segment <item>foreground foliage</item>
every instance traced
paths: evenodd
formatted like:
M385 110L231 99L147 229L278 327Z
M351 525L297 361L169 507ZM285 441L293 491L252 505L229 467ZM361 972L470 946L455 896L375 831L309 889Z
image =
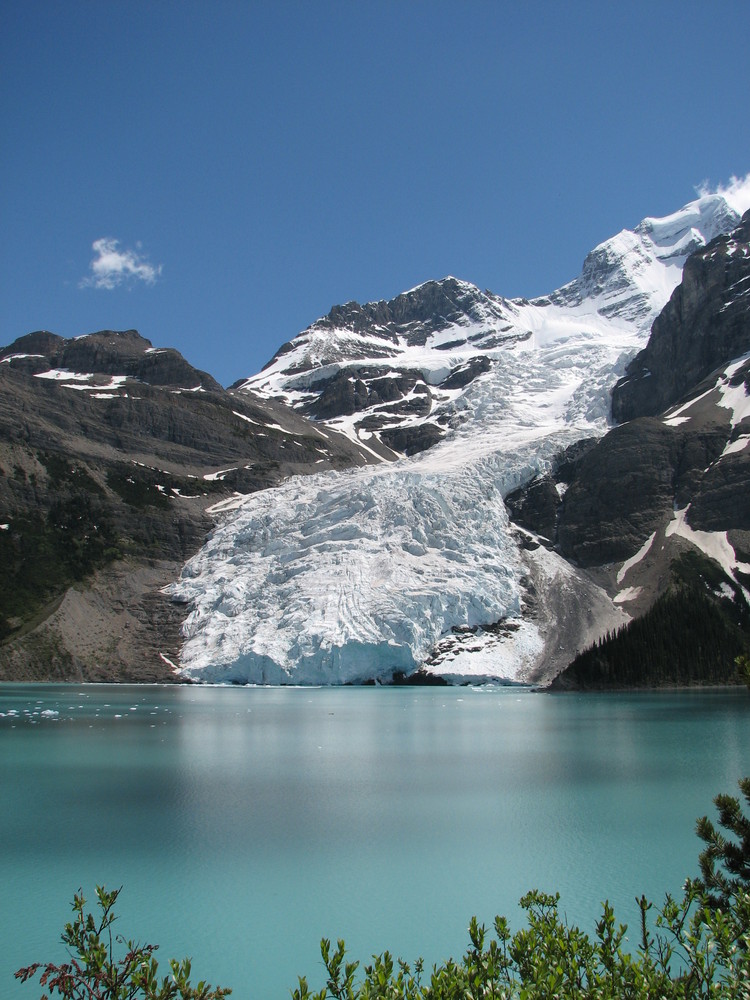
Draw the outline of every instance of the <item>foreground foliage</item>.
M565 920L558 911L559 896L533 891L520 900L526 915L526 926L512 934L505 917L496 917L492 934L473 917L469 927L470 944L460 961L449 960L426 974L422 959L411 965L385 951L360 972L359 962L347 962L343 939L332 949L329 939L320 942L327 983L317 992L311 992L304 977L292 994L293 1000L573 1000L750 1000L750 824L737 797L716 796L719 830L704 816L697 822L697 833L706 845L699 858L702 877L687 881L679 901L669 896L651 921L652 904L643 897L639 898L640 920L634 952L625 926L616 922L612 907L606 902L593 938ZM62 935L72 960L62 965L36 963L15 973L24 982L40 973L40 983L67 1000L220 1000L231 991L190 982L190 961L170 962L172 976L159 980L153 945L137 945L112 936L113 908L120 890L109 892L97 887L100 918L84 913L85 899L78 893L73 904L75 918ZM739 787L750 806L750 778L743 778ZM115 942L127 950L118 961L114 956Z
M727 914L703 906L699 889L691 884L680 903L668 897L664 908L657 916L655 933L648 930L647 915L651 905L643 897L639 902L642 917L641 938L635 955L623 949L627 927L616 923L612 908L606 903L593 939L558 915L558 897L532 891L521 900L529 925L512 935L505 918L496 917L493 936L473 918L469 927L470 945L462 959L436 966L424 982L421 961L412 968L400 959L395 965L388 951L365 967L363 980L357 981L358 962L346 963L344 942L340 940L332 953L329 940L322 941L321 951L328 979L321 991L311 994L305 977L300 979L292 1000L445 1000L492 998L499 1000L624 1000L722 998L744 1000L750 998L750 894L742 893Z
M153 957L158 945L141 945L112 934L112 925L116 919L113 909L120 891L96 887L99 916L84 912L86 901L80 893L75 895L73 904L74 920L66 925L62 940L69 950L70 961L62 964L37 963L16 972L15 977L25 982L40 973L40 984L66 1000L177 1000L220 1000L231 993L230 989L213 987L201 981L195 987L190 983L191 964L189 959L170 961L171 976L158 979L158 961ZM126 950L120 959L115 958L116 944Z
M512 934L504 917L495 918L493 935L473 917L469 929L470 944L460 961L449 960L426 976L421 959L413 967L387 952L374 958L358 979L359 963L346 961L345 941L340 940L332 951L329 939L320 943L327 979L323 989L311 993L306 978L301 978L292 1000L455 1000L709 1000L750 1000L750 820L743 815L739 800L726 794L715 797L722 833L705 816L697 822L697 832L706 845L700 856L701 879L687 880L681 900L669 896L650 927L651 904L642 896L638 901L641 916L635 953L626 938L627 926L617 923L612 907L606 902L593 938L559 915L559 897L531 891L521 901L528 925ZM739 782L742 793L750 806L750 777Z
M698 835L707 846L700 855L699 859L701 872L700 887L705 892L707 904L716 909L728 910L739 893L750 891L750 819L743 814L741 804L738 798L720 793L714 800L719 814L719 824L729 836L718 830L706 816L699 819L696 828ZM746 803L750 808L750 777L745 777L738 783Z

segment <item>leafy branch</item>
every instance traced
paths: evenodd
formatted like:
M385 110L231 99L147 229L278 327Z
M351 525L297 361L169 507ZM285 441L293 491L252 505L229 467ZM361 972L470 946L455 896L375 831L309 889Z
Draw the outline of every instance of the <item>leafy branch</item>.
M195 986L190 984L191 964L189 959L169 961L171 976L158 978L158 962L153 955L159 946L150 944L143 945L113 934L112 926L115 920L114 907L121 889L109 890L97 885L96 892L99 913L84 912L86 901L81 892L75 894L73 904L74 920L66 924L61 938L68 950L70 961L61 964L49 963L35 963L16 972L15 977L23 983L39 975L39 984L67 1000L221 1000L232 992L226 988L214 988L202 981ZM126 950L122 957L116 958L116 945ZM46 992L40 1000L50 1000Z

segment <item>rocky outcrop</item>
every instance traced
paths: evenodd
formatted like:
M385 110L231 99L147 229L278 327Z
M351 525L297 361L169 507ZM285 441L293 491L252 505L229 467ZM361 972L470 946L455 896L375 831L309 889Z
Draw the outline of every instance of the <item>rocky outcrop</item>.
M376 407L378 413L384 414L403 404L403 400L416 391L412 412L429 413L430 405L429 393L419 372L404 370L397 372L367 366L348 368L316 383L317 395L300 408L300 412L320 420L357 413Z
M395 451L407 456L411 456L427 450L435 444L443 437L444 431L434 424L427 422L418 424L386 429L381 432L381 440L389 447Z
M380 301L363 304L353 301L333 307L330 312L292 342L285 344L266 367L270 367L278 357L298 349L317 334L345 330L363 338L363 356L371 356L370 338L381 343L381 358L397 353L388 346L395 348L404 342L409 347L424 346L433 335L451 327L477 325L476 333L493 325L508 326L505 300L488 292L482 293L472 285L452 277L429 281L388 301ZM317 358L317 364L327 364L340 359L337 355L335 342L331 341L327 355ZM311 357L296 363L287 373L298 372L315 366ZM356 360L356 354L351 353L353 345L348 340L345 345L347 360ZM443 345L446 350L455 345L449 342Z
M536 477L520 488L513 491L505 497L505 503L510 517L516 524L553 543L557 537L557 520L561 502L560 492L553 476L548 473Z
M640 417L613 429L598 442L554 463L552 473L537 477L505 498L510 516L516 523L549 541L560 553L580 567L596 567L619 563L633 556L649 536L671 520L675 511L689 508L689 524L695 531L732 532L732 543L741 555L748 551L750 516L750 448L743 447L750 430L750 421L732 423L732 411L722 405L724 388L739 388L750 395L750 361L727 377L714 377L708 389L701 385L694 389L695 401L686 407L683 418Z
M579 464L575 481L566 492L559 511L556 541L562 554L581 566L595 566L623 561L633 555L654 530L670 518L674 510L688 505L698 491L703 472L717 460L726 445L729 426L714 426L691 432L669 427L655 418L641 418L613 430Z
M505 496L505 503L512 521L537 536L543 541L551 545L558 543L558 524L564 496L576 479L582 459L598 444L596 439L589 438L578 441L559 452L553 459L550 472L536 476Z
M40 331L23 336L1 350L0 355L11 367L35 374L51 369L67 370L72 373L119 374L156 386L165 386L221 392L222 387L212 376L193 367L175 349L167 348L154 349L151 342L134 330L122 331L102 331L72 339L66 339L46 331Z

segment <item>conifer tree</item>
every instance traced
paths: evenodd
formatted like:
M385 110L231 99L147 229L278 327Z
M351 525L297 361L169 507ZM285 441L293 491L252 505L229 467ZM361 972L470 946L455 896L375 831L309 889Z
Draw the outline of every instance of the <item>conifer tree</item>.
M733 836L726 837L705 815L697 821L696 832L707 846L699 856L701 875L698 885L705 891L709 903L712 907L726 910L739 891L750 892L750 820L743 812L739 799L727 794L718 794L714 800L719 814L719 826ZM750 777L745 777L738 782L746 802L750 807Z

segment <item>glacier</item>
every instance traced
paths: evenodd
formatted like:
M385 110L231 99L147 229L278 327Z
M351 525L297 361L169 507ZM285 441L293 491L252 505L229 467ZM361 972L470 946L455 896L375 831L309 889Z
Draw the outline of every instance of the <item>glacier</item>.
M508 533L508 519L500 492L489 474L467 477L463 469L435 473L407 468L371 467L365 476L353 471L315 477L315 483L296 478L243 504L233 519L219 527L183 577L180 594L195 606L185 625L186 643L182 663L189 676L263 683L347 683L417 671L436 639L456 626L474 627L496 619L500 612L520 616L519 559ZM523 637L531 656L539 652L537 636L531 630Z
M586 259L581 276L547 297L529 301L505 299L450 278L467 310L424 334L344 329L328 323L315 324L293 341L261 372L240 386L301 408L321 378L364 360L419 371L432 387L480 354L491 361L488 368L465 385L433 394L432 420L439 415L447 434L428 451L389 463L290 479L276 488L236 499L168 592L189 607L179 669L190 680L261 684L334 684L392 680L397 675L432 674L454 682L547 682L586 643L628 619L625 611L581 571L510 523L502 497L549 466L560 449L581 439L600 436L610 427L609 390L635 352L644 346L652 323L678 283L687 254L733 226L750 203L750 180L718 193L703 195L670 217L647 220L598 246ZM364 444L370 435L351 414L325 422Z

